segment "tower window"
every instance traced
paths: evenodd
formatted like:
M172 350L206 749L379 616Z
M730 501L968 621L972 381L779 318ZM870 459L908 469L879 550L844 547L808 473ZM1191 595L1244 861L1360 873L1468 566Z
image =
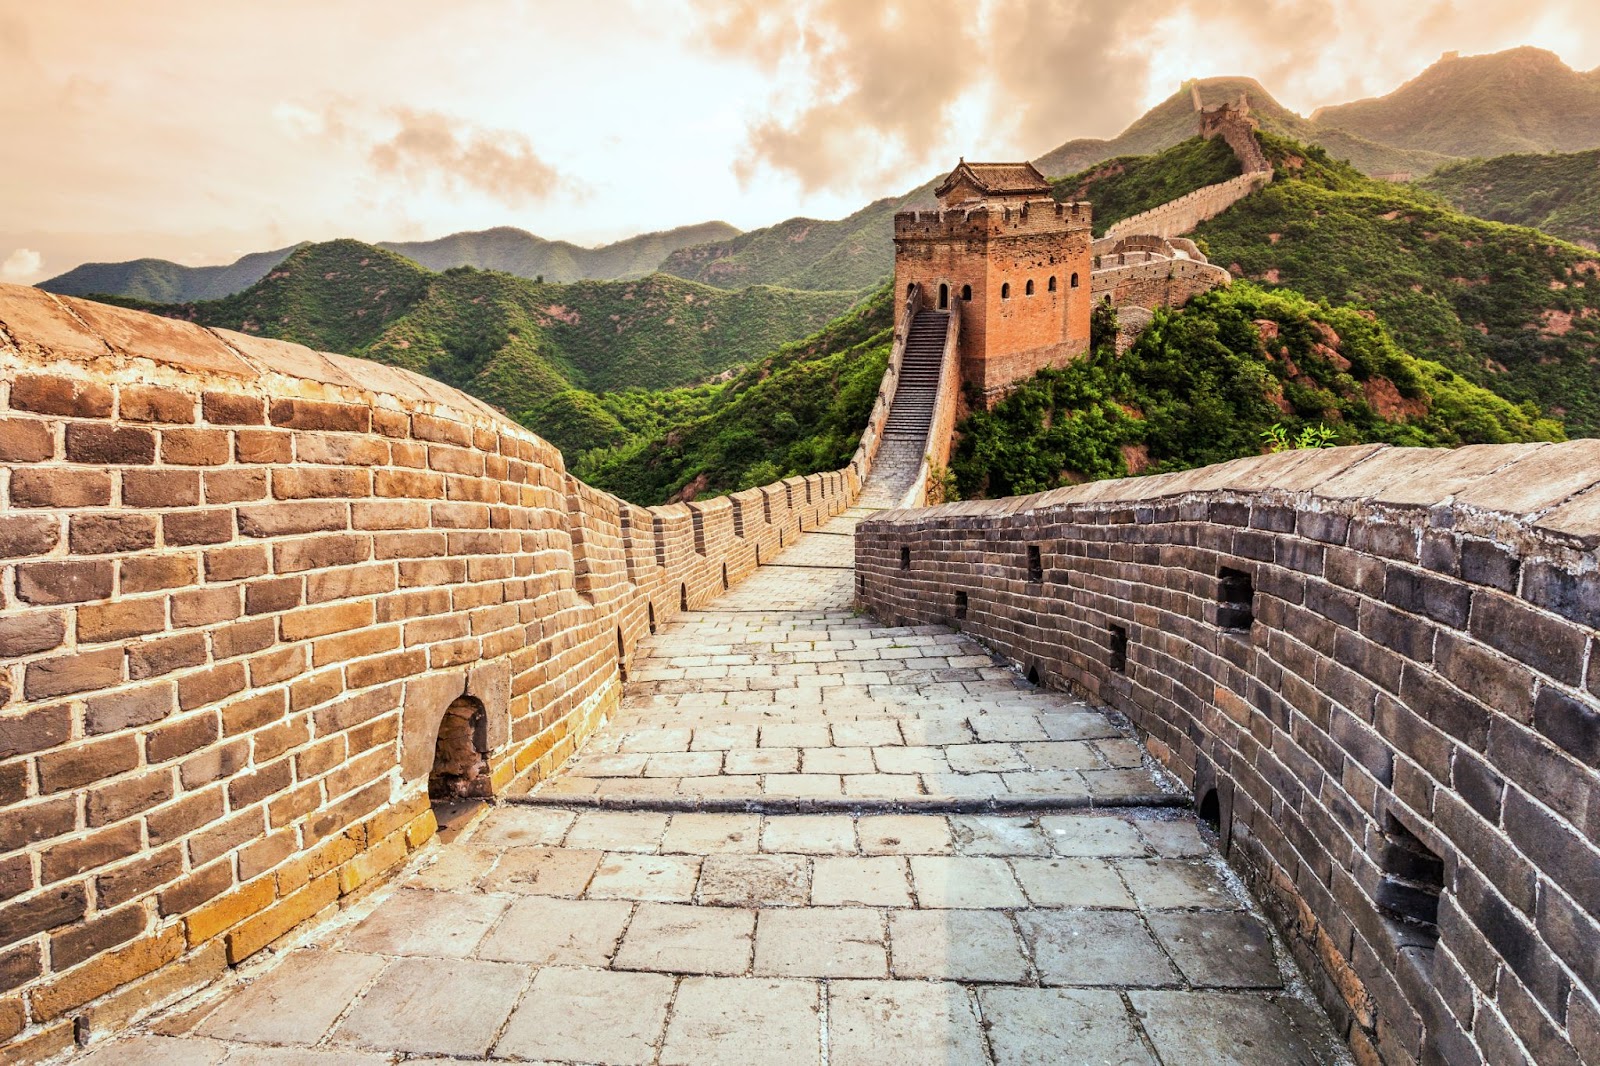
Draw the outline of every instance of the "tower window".
M1034 294L1035 289L1033 280L1029 279L1025 285L1025 295L1030 296Z
M1001 296L1002 300L1009 299L1010 297L1010 284L1008 282L1002 284L1001 291Z
M1052 293L1056 292L1058 288L1056 276L1051 275L1048 280L1048 291Z
M972 290L970 285L965 285L962 287L961 298L964 301L970 301L972 298Z
M1070 275L1070 287L1075 288L1079 287L1079 274L1075 272Z

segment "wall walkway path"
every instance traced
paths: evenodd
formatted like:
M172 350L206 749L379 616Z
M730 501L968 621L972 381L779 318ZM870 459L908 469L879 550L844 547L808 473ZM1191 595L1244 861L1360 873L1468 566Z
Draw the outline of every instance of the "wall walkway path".
M965 637L942 626L887 626L854 612L853 531L863 507L808 532L742 584L641 641L619 710L557 778L491 809L452 841L426 851L382 892L268 960L245 968L206 999L89 1055L94 1066L222 1062L388 1063L403 1055L598 1063L948 1064L1048 1062L1342 1062L1346 1055L1321 1012L1294 991L1300 980L1260 914L1172 793L1141 763L1141 750L1124 720L1023 680Z

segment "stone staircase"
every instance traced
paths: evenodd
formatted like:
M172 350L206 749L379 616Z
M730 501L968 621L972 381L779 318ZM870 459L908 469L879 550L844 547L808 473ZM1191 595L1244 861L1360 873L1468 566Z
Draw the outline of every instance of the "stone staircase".
M862 507L895 507L910 486L920 468L936 401L949 323L950 312L923 310L915 315L906 342L900 375L879 448L859 502Z
M923 310L916 313L907 338L901 373L885 429L885 439L899 438L925 441L935 405L949 321L949 312Z

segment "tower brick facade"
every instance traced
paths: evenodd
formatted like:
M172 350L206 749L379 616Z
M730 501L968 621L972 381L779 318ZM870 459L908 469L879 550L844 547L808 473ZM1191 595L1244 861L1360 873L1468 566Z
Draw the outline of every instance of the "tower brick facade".
M961 164L939 188L940 209L900 213L895 218L896 292L905 294L913 284L921 284L924 307L958 314L962 384L974 387L987 405L1002 396L1012 384L1044 368L1062 366L1088 349L1091 311L1091 206L1087 203L1056 203L1045 180L1029 164Z

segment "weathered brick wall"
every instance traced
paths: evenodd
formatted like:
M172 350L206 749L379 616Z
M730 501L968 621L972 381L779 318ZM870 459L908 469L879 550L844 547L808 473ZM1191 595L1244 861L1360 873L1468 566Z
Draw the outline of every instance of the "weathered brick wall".
M1139 306L1150 310L1182 307L1196 295L1231 283L1232 277L1227 270L1212 264L1181 259L1155 259L1149 261L1104 267L1095 271L1092 277L1092 293L1097 300L1109 297L1113 307ZM1119 257L1106 257L1113 261Z
M1194 790L1202 812L1218 823L1230 858L1263 895L1360 1062L1600 1063L1600 782L1600 571L1600 441L1437 450L1368 447L1283 453L1175 475L1095 483L1016 500L965 503L877 516L858 527L856 556L863 605L893 623L953 623L956 593L966 594L960 625L1052 684L1075 688L1129 714L1153 755ZM1436 927L1419 922L1436 905Z
M1107 237L1119 238L1139 234L1172 237L1190 232L1203 222L1217 216L1271 180L1271 170L1263 172L1246 173L1223 182L1201 188L1160 206L1119 221L1106 230Z
M0 845L0 1043L12 1058L37 1058L104 1032L215 976L404 861L435 829L427 791L439 721L455 699L475 699L486 715L488 787L497 793L547 776L618 700L621 667L641 634L717 594L794 535L846 507L865 472L818 474L724 498L654 509L632 506L570 478L556 449L471 398L426 379L372 363L10 286L0 288Z

